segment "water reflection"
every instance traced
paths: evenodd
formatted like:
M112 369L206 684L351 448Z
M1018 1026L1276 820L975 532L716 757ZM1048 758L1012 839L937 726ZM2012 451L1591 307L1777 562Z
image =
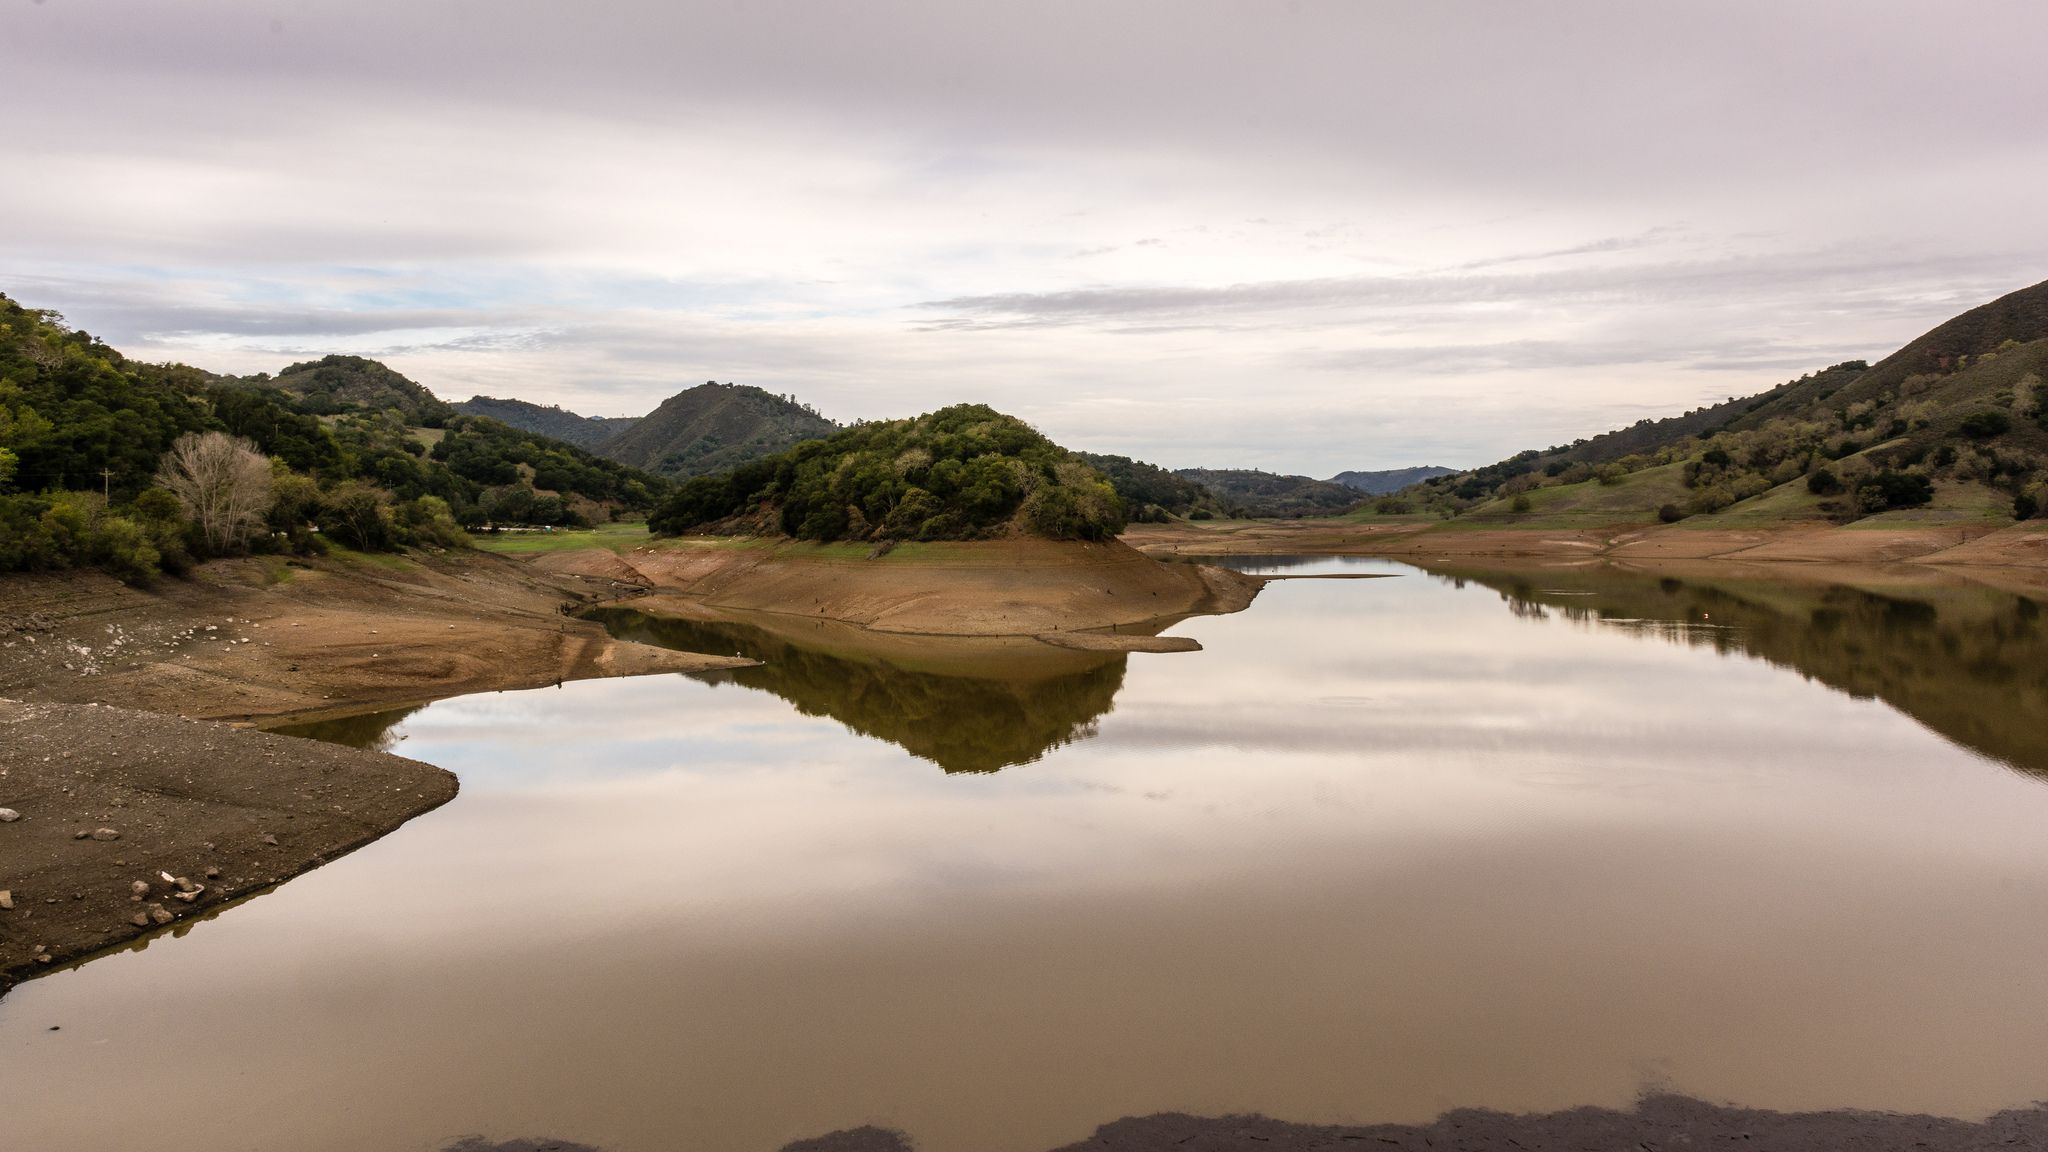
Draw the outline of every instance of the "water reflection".
M422 703L398 708L273 726L271 730L281 734L319 740L351 747L388 752L396 751L404 736L397 730L403 721L427 706Z
M949 772L989 772L1035 761L1049 750L1094 736L1124 679L1127 656L1054 649L1037 641L919 638L921 667L857 646L867 639L846 628L814 628L815 637L781 635L760 626L724 620L700 620L651 615L623 606L592 612L617 637L684 650L738 655L761 661L761 665L700 675L709 684L729 683L778 695L805 715L831 717L857 733L889 741ZM893 638L877 637L867 642L882 645Z
M1520 617L1596 624L1783 666L1858 699L1880 699L1956 743L2037 776L2048 776L2048 636L2039 602L2025 595L1928 573L1897 574L1868 569L1861 586L1829 580L1787 581L1785 571L1760 572L1736 567L1680 575L1603 566L1539 570L1427 564L1425 568L1460 587L1469 581L1497 590L1511 612Z

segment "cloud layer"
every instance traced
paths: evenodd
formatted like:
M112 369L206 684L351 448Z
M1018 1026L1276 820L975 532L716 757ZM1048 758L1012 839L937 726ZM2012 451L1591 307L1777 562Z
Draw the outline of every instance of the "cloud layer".
M507 394L606 415L645 411L674 388L715 377L796 393L838 418L892 416L973 398L1018 412L1064 442L1168 463L1307 471L1485 460L1740 392L1846 357L1879 355L1960 309L2048 275L2048 231L2034 191L2048 182L2048 78L2031 57L2048 35L2048 13L2024 3L1377 5L1342 3L657 3L19 0L0 10L0 70L26 98L0 140L0 289L150 357L247 372L338 349L383 357L444 395Z

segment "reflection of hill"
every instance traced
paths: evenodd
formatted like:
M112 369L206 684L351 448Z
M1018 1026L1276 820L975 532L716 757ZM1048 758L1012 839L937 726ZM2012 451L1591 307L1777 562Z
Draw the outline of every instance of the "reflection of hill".
M711 683L734 683L780 695L804 714L831 717L854 731L886 740L951 772L986 772L1033 761L1050 749L1094 735L1096 719L1109 712L1123 679L1126 657L1120 654L1067 652L1038 645L1025 675L994 646L960 638L917 638L944 673L907 667L901 662L853 650L829 651L751 624L648 615L630 608L612 607L591 613L619 638L693 651L737 654L764 662L758 666L700 675ZM828 633L834 642L846 643L848 629ZM882 638L901 646L904 638Z
M2048 627L2041 604L2024 596L1971 584L1924 582L1903 588L1894 581L1881 592L1839 583L1796 583L1743 572L1679 577L1610 568L1488 569L1430 563L1429 570L1444 578L1477 582L1500 592L1512 612L1635 629L1682 643L1753 656L1794 670L1855 697L1880 699L1952 741L2035 775L2048 776Z
M279 726L271 730L280 734L319 740L351 747L388 752L393 750L397 742L394 731L399 723L426 705L417 704L393 709Z

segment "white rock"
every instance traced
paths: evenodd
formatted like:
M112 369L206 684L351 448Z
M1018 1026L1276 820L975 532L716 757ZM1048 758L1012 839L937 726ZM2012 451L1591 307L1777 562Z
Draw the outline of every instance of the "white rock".
M20 812L9 808L0 808L0 823L13 822L20 818Z

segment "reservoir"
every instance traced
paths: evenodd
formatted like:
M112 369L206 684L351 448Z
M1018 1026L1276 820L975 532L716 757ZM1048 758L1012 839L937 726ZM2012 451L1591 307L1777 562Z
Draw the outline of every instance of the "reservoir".
M753 1152L865 1123L901 1130L924 1152L1043 1152L1127 1114L1257 1112L1294 1121L1424 1121L1449 1108L1624 1107L1646 1090L1775 1109L1885 1108L1973 1118L2048 1097L2048 629L2037 601L1972 579L1878 570L1793 580L1725 565L1706 576L1602 568L1422 568L1355 558L1247 558L1273 581L1246 612L1174 624L1202 652L1123 655L1011 641L888 638L792 618L665 620L609 609L618 635L764 661L725 673L574 682L308 726L300 734L384 748L456 771L462 795L370 846L175 932L22 986L0 1003L5 1146L27 1150L439 1149L463 1137L552 1137L621 1152L688 1147Z

